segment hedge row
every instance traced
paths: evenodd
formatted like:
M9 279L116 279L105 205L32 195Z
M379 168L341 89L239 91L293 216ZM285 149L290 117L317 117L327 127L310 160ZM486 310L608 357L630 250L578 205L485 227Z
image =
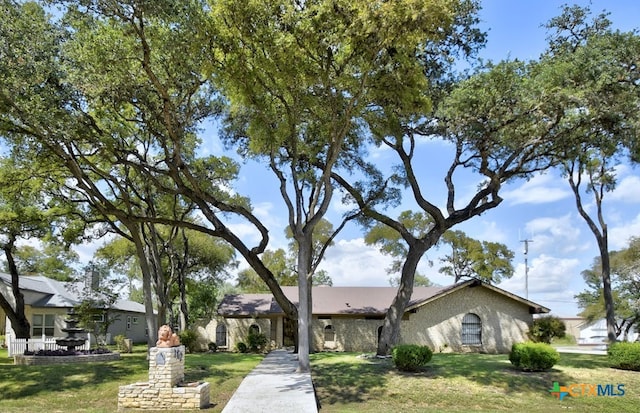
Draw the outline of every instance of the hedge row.
M627 370L640 371L640 343L636 342L633 343L629 342L617 342L610 345L608 349L608 355L610 367Z

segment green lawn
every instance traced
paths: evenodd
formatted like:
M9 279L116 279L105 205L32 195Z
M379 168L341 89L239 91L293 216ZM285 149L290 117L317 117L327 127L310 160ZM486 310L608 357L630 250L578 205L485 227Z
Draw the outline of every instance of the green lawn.
M456 354L435 354L428 366L420 373L400 373L394 369L390 360L362 359L351 353L320 353L312 355L312 373L322 412L467 412L471 411L582 412L637 412L640 405L640 373L607 368L607 356L561 354L561 361L552 371L541 373L526 373L514 370L506 355ZM58 366L14 366L4 350L0 350L0 412L60 412L116 412L118 386L147 380L148 370L145 347L136 347L134 353L122 355L123 359L115 362ZM245 375L259 363L262 356L249 354L216 353L212 354L187 354L185 380L190 381L207 381L211 383L211 412L220 412ZM561 402L549 393L554 381L564 386L576 383L625 385L625 395L617 397L566 397Z
M419 373L402 373L394 370L391 360L361 359L350 353L320 353L312 356L312 374L322 412L479 412L511 411L532 412L638 412L640 404L640 373L607 368L607 356L573 354L561 354L561 360L551 371L540 373L524 373L513 368L506 355L463 354L435 354L427 367ZM597 384L624 384L625 396L604 396L566 397L561 401L549 394L555 380L563 387L574 383Z
M148 364L145 346L136 346L132 354L122 354L122 360L113 362L54 366L13 366L13 359L8 358L6 349L0 349L0 412L45 412L49 413L84 412L115 412L117 408L117 394L119 386L148 380ZM219 353L187 354L185 360L185 381L206 381L211 383L211 402L214 406L207 412L220 412L244 377L262 360L262 356L253 354Z

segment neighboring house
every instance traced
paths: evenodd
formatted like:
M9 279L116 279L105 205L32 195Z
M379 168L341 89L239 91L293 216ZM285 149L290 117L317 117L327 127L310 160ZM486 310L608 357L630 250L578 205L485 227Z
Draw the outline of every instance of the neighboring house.
M608 340L606 319L601 319L590 323L586 321L580 328L578 343L580 345L598 345L605 344ZM625 339L622 335L617 338L618 340L635 341L638 339L638 333L635 328L631 327L628 335Z
M64 337L68 335L61 330L66 327L65 319L69 310L82 302L72 283L61 282L44 276L20 276L19 286L25 301L25 313L31 325L31 337ZM109 310L109 318L116 318L109 327L107 339L111 342L116 335L123 334L134 342L146 342L147 336L144 305L128 300L118 300ZM0 272L0 291L8 301L15 305L11 287L11 276ZM0 309L0 316L5 327L2 333L15 338L9 318Z
M566 329L565 334L574 338L576 343L580 342L579 341L580 335L580 329L586 324L586 319L581 317L558 317L565 325Z
M399 343L427 345L435 351L506 353L510 351L513 343L525 341L527 332L533 320L533 314L548 313L549 309L491 285L475 280L470 280L447 287L416 287L401 321ZM311 350L375 352L387 309L398 291L394 287L314 287L312 292L313 300L313 318L311 332ZM289 346L295 344L296 323L288 320L271 294L241 294L225 296L218 309L219 317L207 325L204 333L221 348L234 349L239 342L246 342L250 330L264 334L274 347ZM283 292L294 303L298 303L298 287L283 287Z

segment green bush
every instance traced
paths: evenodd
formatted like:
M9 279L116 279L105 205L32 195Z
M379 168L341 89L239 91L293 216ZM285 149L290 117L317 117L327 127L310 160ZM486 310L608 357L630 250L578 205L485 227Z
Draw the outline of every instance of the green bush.
M539 343L527 342L525 343L518 343L513 345L509 358L510 362L516 367L525 371L543 371L548 370L554 366L559 360L559 355L557 351L547 343Z
M118 351L125 351L126 349L125 340L128 338L123 334L119 334L114 337L114 340Z
M267 339L265 335L261 333L256 333L250 332L248 338L248 346L250 351L255 352L261 352L265 347L267 343Z
M193 353L197 351L197 343L199 335L195 330L185 329L177 335L179 335L181 344L183 344L188 352Z
M244 342L240 342L236 344L236 348L238 352L242 353L246 353L248 349L247 345Z
M566 325L562 320L554 316L544 316L535 319L528 334L530 341L539 342L550 344L553 338L563 338L566 334Z
M431 360L433 353L429 347L410 344L400 345L393 348L392 353L392 358L396 368L402 371L417 371Z
M627 370L640 371L640 343L636 342L632 343L628 342L617 342L611 344L608 349L608 358L611 367L619 369Z
M208 344L208 348L210 352L217 352L218 348L217 344L214 342L209 342Z

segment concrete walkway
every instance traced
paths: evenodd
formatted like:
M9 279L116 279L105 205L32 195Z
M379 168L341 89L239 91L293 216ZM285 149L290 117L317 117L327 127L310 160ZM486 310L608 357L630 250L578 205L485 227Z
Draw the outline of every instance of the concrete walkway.
M222 413L274 412L318 413L315 395L310 373L297 373L297 356L283 349L271 351L256 368L246 376L223 410Z

